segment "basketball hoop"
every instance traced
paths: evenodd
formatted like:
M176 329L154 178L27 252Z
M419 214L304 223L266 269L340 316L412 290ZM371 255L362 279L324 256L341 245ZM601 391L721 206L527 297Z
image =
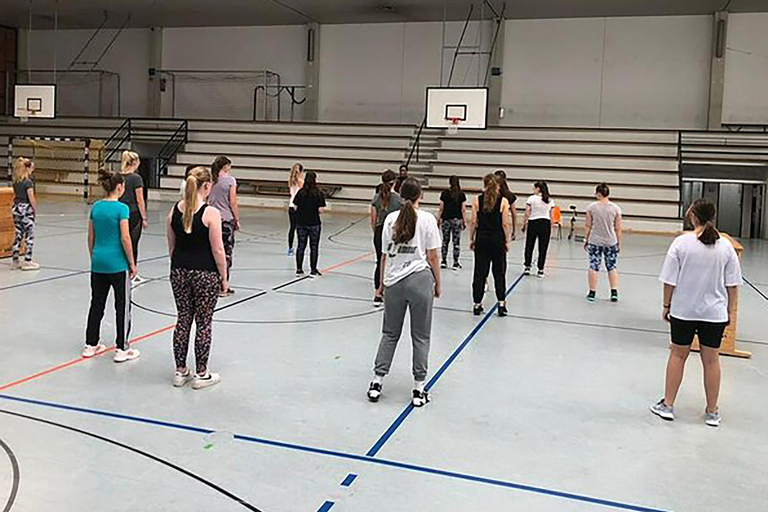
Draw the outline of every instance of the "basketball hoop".
M451 123L448 127L446 132L450 135L454 135L458 133L459 125L462 120L462 118L456 117L452 117L447 119Z

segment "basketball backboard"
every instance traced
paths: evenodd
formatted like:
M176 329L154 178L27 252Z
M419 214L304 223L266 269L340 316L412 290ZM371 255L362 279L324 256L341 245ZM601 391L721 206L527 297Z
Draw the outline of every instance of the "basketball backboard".
M487 129L487 110L488 88L448 88L428 87L427 92L427 119L426 128L464 129Z
M30 118L55 118L55 95L56 87L53 85L16 85L14 90L15 94L15 102L14 117L23 119Z

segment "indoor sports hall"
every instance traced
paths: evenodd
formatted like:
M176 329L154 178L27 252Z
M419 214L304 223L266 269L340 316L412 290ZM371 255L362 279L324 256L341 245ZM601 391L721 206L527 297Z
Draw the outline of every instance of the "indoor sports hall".
M0 501L1 512L239 510L271 512L519 511L756 512L765 510L768 410L768 242L768 4L760 0L411 0L375 2L356 0L167 0L160 2L70 0L4 0L0 5Z

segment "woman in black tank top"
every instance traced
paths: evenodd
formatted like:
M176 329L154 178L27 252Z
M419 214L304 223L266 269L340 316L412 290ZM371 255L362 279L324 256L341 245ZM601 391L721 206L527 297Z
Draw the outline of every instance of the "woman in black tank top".
M211 173L207 168L198 167L191 170L186 180L184 199L173 207L167 219L167 233L171 264L171 283L178 314L173 340L176 369L173 379L173 386L181 387L191 380L193 389L200 389L220 383L220 375L207 371L212 338L212 319L220 292L228 290L226 255L223 247L221 215L218 210L205 204L212 185ZM189 341L193 320L196 324L195 351L196 372L194 378L187 364Z
M492 267L499 315L506 316L507 312L505 299L506 293L506 255L509 248L510 238L509 201L501 195L498 181L493 174L489 174L484 177L484 192L473 200L473 212L470 227L470 247L475 253L475 263L473 281L473 314L480 315L483 311L482 300L489 271Z

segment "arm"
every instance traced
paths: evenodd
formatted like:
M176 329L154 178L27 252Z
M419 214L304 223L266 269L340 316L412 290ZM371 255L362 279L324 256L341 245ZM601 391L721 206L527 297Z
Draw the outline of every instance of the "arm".
M615 230L617 238L618 246L619 251L621 251L622 243L622 217L620 212L615 219Z
M477 211L479 207L479 199L475 198L472 204L472 213L470 222L469 227L469 238L470 250L474 250L475 244L475 234L477 227Z
M509 212L509 203L507 199L503 199L501 206L502 220L502 224L504 232L505 240L505 247L506 251L509 251L511 242L511 222Z
M237 189L236 185L229 188L229 196L230 206L233 217L236 231L240 229L240 215L238 201L237 193Z
M439 206L438 211L436 216L439 225L443 225L441 224L443 223L442 218L444 210L444 203L442 199L440 199L439 202Z
M143 191L143 187L139 187L135 190L137 201L138 206L142 219L144 228L149 228L149 224L147 218L146 206Z
M132 280L137 275L137 269L135 264L130 233L129 222L126 218L120 221L120 234L122 246L129 265L129 275Z
M27 191L28 198L30 203L32 207L35 212L37 211L37 202L34 190L33 188L29 188Z
M462 224L462 229L466 229L467 227L467 219L466 221L468 214L467 201L463 201L461 205L461 210L462 218L461 216Z
M386 252L383 252L381 260L380 275L380 285L376 293L380 297L384 295L385 291L384 280L386 264L386 260L387 256Z
M587 248L589 241L588 243L590 237L593 223L593 218L591 213L588 208L586 212L585 223L585 234L584 245L585 249Z
M675 288L675 286L664 283L663 300L663 311L662 318L669 323L670 319L670 312L671 302ZM730 292L729 294L729 300L730 298ZM729 304L730 306L730 299Z
M372 204L369 208L369 215L370 225L372 230L375 231L376 226L377 214L376 209Z
M440 261L440 257L437 249L431 249L427 251L427 261L432 271L435 281L435 285L434 294L435 298L440 298L441 294L441 284Z
M89 255L92 259L95 238L95 234L92 221L89 220L88 229L88 245Z
M728 296L728 323L730 324L736 316L736 306L738 298L738 286L730 286L726 287Z
M220 277L222 285L222 290L225 291L229 289L229 285L227 277L227 270L226 255L224 250L222 234L221 216L217 208L206 208L203 217L203 221L209 229L209 239L211 247Z
M176 239L175 234L171 226L172 218L173 214L173 210L170 211L167 217L166 226L166 234L169 256L172 257L175 250ZM176 206L173 207L176 208Z
M527 228L527 224L530 216L531 214L531 208L529 204L526 204L523 220L521 230L523 232L525 232Z
M517 222L517 212L514 204L510 204L511 222L511 240L516 240Z

